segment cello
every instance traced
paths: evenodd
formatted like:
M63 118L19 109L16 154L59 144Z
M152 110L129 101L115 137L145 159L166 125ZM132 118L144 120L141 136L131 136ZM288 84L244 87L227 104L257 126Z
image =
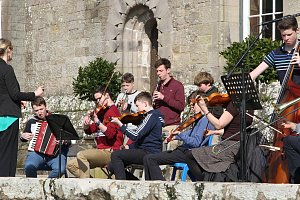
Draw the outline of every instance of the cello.
M268 164L268 168L266 169L265 176L267 182L272 183L289 183L289 174L287 161L285 157L284 152L278 151L270 151L267 160ZM283 80L281 89L276 104L280 104L288 102L293 100L296 98L300 97L300 86L293 82L292 77L293 72L295 65L290 63L287 70ZM296 108L300 107L300 103L296 103L291 106L285 109L278 115L273 112L270 122L274 122L275 118L279 118L286 115L285 119L296 123L300 123L300 110L293 112ZM284 137L292 134L291 130L282 128L281 122L277 121L274 125L277 129L281 131L283 134L274 133L273 146L283 148L283 141ZM300 43L298 40L297 43L294 49L295 49L293 53L292 58L297 54L299 54L300 47Z

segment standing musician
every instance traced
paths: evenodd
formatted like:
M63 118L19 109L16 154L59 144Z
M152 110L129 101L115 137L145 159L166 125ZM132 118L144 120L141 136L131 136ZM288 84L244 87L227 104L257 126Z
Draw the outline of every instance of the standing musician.
M114 173L117 180L123 180L127 179L131 180L133 179L138 179L130 173L125 170L125 167L131 164L136 164L143 165L144 161L143 160L145 156L150 154L157 153L161 152L162 148L162 128L164 125L164 121L161 112L157 109L153 109L152 104L152 98L150 92L140 92L135 99L135 103L139 111L146 111L147 115L138 126L135 131L127 128L118 118L112 118L112 122L118 125L121 131L133 141L133 143L129 145L127 149L122 150L113 152L111 156L111 162L109 166L110 170Z
M165 122L165 126L162 133L167 133L171 130L176 128L176 126L180 123L181 119L180 116L185 107L185 99L184 88L183 84L171 76L171 63L167 58L162 58L157 60L154 66L155 66L157 74L159 81L153 93L153 98L154 108L160 110L164 117Z
M110 157L112 152L119 149L123 142L123 136L122 132L118 130L118 126L113 123L111 123L109 119L112 117L117 117L121 115L119 111L111 98L112 95L110 91L107 86L103 85L96 89L94 95L97 104L97 108L91 113L84 117L83 124L83 129L86 134L90 134L95 133L95 141L98 149L89 149L81 151L77 153L76 159L71 160L67 165L67 169L75 176L81 178L90 178L90 169L98 167L104 168L110 161Z
M42 148L48 148L54 150L50 152L43 151L41 152L32 149L37 145L40 146L42 145L38 143L38 134L46 136L49 133L50 129L46 120L46 116L51 114L47 109L45 100L41 97L36 97L31 103L32 108L35 114L35 116L27 122L23 133L22 133L20 138L22 142L26 142L30 141L27 157L25 163L25 169L26 177L37 177L37 171L51 169L51 171L48 178L58 178L59 172L59 157L57 152L58 148L58 145L52 132L50 132L51 136L48 141L43 141L44 144L49 143L47 146ZM66 168L67 154L69 150L70 141L63 143L62 147L61 160L61 173L62 175L66 173Z
M200 100L198 104L204 113L210 123L217 129L224 129L224 133L222 137L222 141L230 137L232 138L215 146L207 146L196 148L186 152L187 158L187 163L191 173L197 181L202 181L204 177L204 172L225 172L229 168L230 164L235 162L235 157L239 150L239 145L232 146L232 148L227 148L225 151L224 149L240 140L240 134L236 134L240 129L240 112L233 106L232 102L229 103L226 109L219 119L214 116L208 109L204 100ZM252 118L248 116L246 118L246 126L249 126L252 122ZM217 154L213 151L213 147L217 151L221 152Z
M159 153L146 155L144 159L144 164L145 180L161 180L165 181L166 180L163 176L159 165L173 164L177 162L182 162L186 163L186 159L185 152L190 150L192 148L196 148L205 145L207 145L208 141L204 139L206 130L209 129L213 130L214 128L208 121L204 115L201 109L197 103L192 103L192 99L194 99L199 95L206 95L198 90L193 92L188 98L188 102L192 105L192 109L195 113L194 117L199 116L194 123L193 128L180 133L179 131L171 131L170 135L175 135L170 139L174 140L178 140L183 141L184 144L178 147L174 150L166 151ZM189 123L187 119L187 122L182 123ZM190 120L194 120L192 117Z
M290 16L285 18L278 23L277 27L280 31L283 42L284 42L282 46L272 51L266 56L264 60L257 68L253 70L250 74L253 80L254 80L261 74L270 66L276 68L282 88L277 101L278 104L290 101L300 96L300 70L299 66L300 62L299 53L299 42L297 39L297 34L299 34L299 30L297 21L294 16ZM270 152L269 159L268 158L269 167L267 173L267 177L269 182L281 183L285 183L293 181L288 179L287 165L284 161L284 156L282 156L281 152ZM282 135L274 135L273 145L280 147L284 146ZM298 112L287 116L288 120L295 121L297 117ZM280 115L283 115L288 113L292 110L298 107L299 105L295 104ZM277 125L277 128L283 128L281 127ZM273 116L271 120L273 120Z
M125 73L122 77L122 83L121 85L123 92L121 92L118 96L116 101L116 105L119 109L121 113L135 113L137 112L137 108L134 103L134 100L135 98L140 92L135 89L134 88L134 76L130 73Z
M17 163L18 146L19 134L19 119L22 115L21 114L21 104L25 106L25 101L30 101L34 100L35 96L41 96L44 92L44 86L39 86L35 92L21 92L20 87L13 68L9 63L13 58L13 46L10 40L1 38L0 41L0 123L0 139L1 143L0 148L0 177L14 177L15 175Z

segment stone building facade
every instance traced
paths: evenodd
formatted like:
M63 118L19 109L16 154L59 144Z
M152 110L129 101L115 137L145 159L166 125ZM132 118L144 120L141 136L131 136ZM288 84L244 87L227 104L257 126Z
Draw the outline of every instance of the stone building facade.
M65 1L53 0L1 0L1 10L2 36L11 39L15 48L15 55L12 63L23 90L33 90L37 85L42 84L46 85L47 96L58 96L72 94L72 79L77 76L79 66L86 66L89 61L101 56L117 64L117 68L121 73L130 72L135 75L137 88L141 90L150 90L155 84L155 70L151 67L157 58L162 57L169 58L172 62L173 75L178 79L186 84L192 84L195 73L202 70L210 72L218 79L223 72L224 61L218 53L233 42L241 40L241 20L242 1L224 0L174 0L87 0ZM283 14L295 13L300 7L295 0L287 0L283 2Z

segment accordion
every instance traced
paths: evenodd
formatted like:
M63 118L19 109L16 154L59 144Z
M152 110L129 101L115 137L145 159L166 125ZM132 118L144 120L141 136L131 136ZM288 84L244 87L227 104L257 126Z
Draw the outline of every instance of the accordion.
M35 151L40 153L45 154L49 156L54 156L58 152L58 148L57 141L54 135L51 131L49 127L47 122L35 122L37 123L31 125L31 132L33 133L33 137L30 142L29 145L28 150L31 151Z

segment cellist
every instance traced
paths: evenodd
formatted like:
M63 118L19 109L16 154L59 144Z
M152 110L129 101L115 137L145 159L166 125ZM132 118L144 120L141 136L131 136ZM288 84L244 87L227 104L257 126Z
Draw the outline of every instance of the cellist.
M298 24L296 18L292 16L288 17L283 19L284 20L279 21L277 27L280 32L283 41L283 45L274 50L269 53L258 67L253 70L250 74L252 79L254 80L261 74L269 67L273 67L276 69L279 79L280 83L282 83L287 69L290 64L295 64L300 65L300 59L298 54L292 58L293 54L295 45L298 42L297 35L299 32ZM300 67L295 67L293 75L293 80L296 84L300 85Z
M272 51L266 56L261 64L250 73L251 78L254 80L268 68L273 67L276 69L282 88L276 103L282 103L290 101L300 96L300 67L299 69L300 60L298 50L299 52L299 42L297 38L297 34L299 34L299 30L297 21L294 16L289 16L279 21L277 27L280 32L283 41L283 45ZM284 161L284 157L282 156L281 152L272 152L269 157L269 168L267 174L268 182L279 183L285 183L289 182L293 183L294 172L290 171L290 179L288 176L287 167ZM283 136L279 135L275 135L273 143L276 146L284 147L285 142L283 141L287 138L282 138ZM295 114L287 116L294 121L297 117L297 113L293 113ZM279 124L279 128L283 128ZM293 110L293 107L288 109ZM286 110L287 113L291 111ZM296 108L299 105L295 105Z

